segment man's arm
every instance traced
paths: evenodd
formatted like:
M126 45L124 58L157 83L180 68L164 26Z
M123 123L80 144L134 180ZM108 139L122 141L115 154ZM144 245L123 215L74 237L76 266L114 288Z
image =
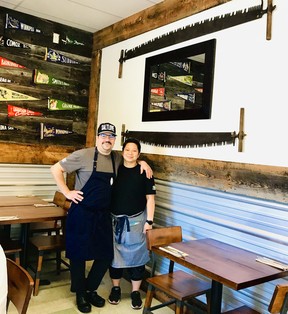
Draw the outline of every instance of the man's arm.
M146 177L149 179L151 179L153 175L153 171L151 167L147 164L148 163L142 160L139 160L137 161L141 168L140 173L142 174L144 170L146 173Z
M50 169L53 176L60 191L64 194L67 199L71 200L77 204L78 204L78 202L83 200L83 193L82 191L74 190L70 190L67 185L65 181L64 174L65 171L64 170L58 161L57 163L53 165Z

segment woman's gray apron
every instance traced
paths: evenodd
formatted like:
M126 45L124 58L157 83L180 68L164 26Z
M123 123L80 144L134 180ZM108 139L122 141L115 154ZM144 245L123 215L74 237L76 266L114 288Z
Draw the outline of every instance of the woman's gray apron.
M110 208L112 184L114 182L116 175L113 151L111 154L111 158L113 166L113 173L99 172L96 171L98 152L96 147L94 158L94 165L92 173L90 177L82 189L84 198L79 204L72 203L68 213L66 225L66 254L67 258L77 260L113 259L113 235Z
M114 244L114 258L112 264L113 268L122 268L135 267L139 266L144 265L149 261L149 255L146 244L146 236L143 232L144 225L146 220L146 211L135 216L131 217L124 215L116 216L112 215L113 224Z

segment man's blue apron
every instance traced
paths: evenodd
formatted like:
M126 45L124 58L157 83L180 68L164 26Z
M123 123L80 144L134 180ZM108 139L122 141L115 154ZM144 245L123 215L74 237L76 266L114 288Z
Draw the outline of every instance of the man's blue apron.
M99 172L96 171L98 153L97 148L95 150L93 171L89 179L81 190L83 193L84 198L79 204L72 203L68 213L66 225L66 254L67 258L77 260L111 259L113 259L113 236L110 209L111 195L112 185L115 179L116 174L113 153L111 153L111 158L113 166L113 173Z

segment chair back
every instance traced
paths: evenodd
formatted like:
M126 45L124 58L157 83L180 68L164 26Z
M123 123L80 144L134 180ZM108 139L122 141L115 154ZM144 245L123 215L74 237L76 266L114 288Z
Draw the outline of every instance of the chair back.
M182 230L181 226L173 226L169 227L165 227L152 229L147 231L146 234L146 238L147 246L148 250L151 250L152 246L161 246L166 245L170 243L177 242L181 242L182 240Z
M19 314L25 314L27 311L33 289L34 282L32 278L28 272L21 266L17 264L11 259L7 258L7 264L8 284L8 288L7 309L10 301L14 304L17 309Z
M146 235L146 241L148 250L150 251L152 264L151 267L151 271L150 276L153 277L155 273L157 259L154 252L150 250L154 246L161 246L166 245L171 243L180 242L182 241L182 230L181 226L173 226L169 227L164 227L147 230ZM174 261L170 260L169 263L169 273L173 272L174 266Z
M280 285L276 285L273 295L268 308L268 311L273 314L279 313L282 314L287 313L288 307L288 285L282 285L278 284Z
M53 202L54 204L63 208L64 210L68 211L71 205L71 201L67 199L64 195L64 194L59 191L56 191L54 195Z

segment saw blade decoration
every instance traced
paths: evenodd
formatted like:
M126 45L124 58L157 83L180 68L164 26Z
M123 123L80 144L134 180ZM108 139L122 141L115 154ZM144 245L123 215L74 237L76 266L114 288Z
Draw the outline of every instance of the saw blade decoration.
M127 130L121 134L126 138L132 137L137 139L144 144L153 145L164 147L179 147L183 148L198 147L221 145L231 144L235 145L235 139L238 137L235 132L195 132L191 133L179 132L159 132L131 131Z
M120 64L119 73L118 77L121 78L122 72L121 68L124 62L129 59L173 45L195 38L212 33L258 19L262 18L263 14L270 13L277 7L275 6L270 6L263 10L263 0L260 5L247 8L230 13L225 14L211 18L182 27L167 33L129 50L121 50L119 62Z
M121 146L127 138L132 137L137 138L141 143L152 145L164 147L177 147L182 148L199 147L220 145L233 144L234 147L236 138L238 139L238 152L243 152L243 142L246 135L244 131L244 115L245 109L240 107L240 116L239 131L237 135L235 131L231 132L167 132L133 131L125 130L125 124L122 125L121 140Z

